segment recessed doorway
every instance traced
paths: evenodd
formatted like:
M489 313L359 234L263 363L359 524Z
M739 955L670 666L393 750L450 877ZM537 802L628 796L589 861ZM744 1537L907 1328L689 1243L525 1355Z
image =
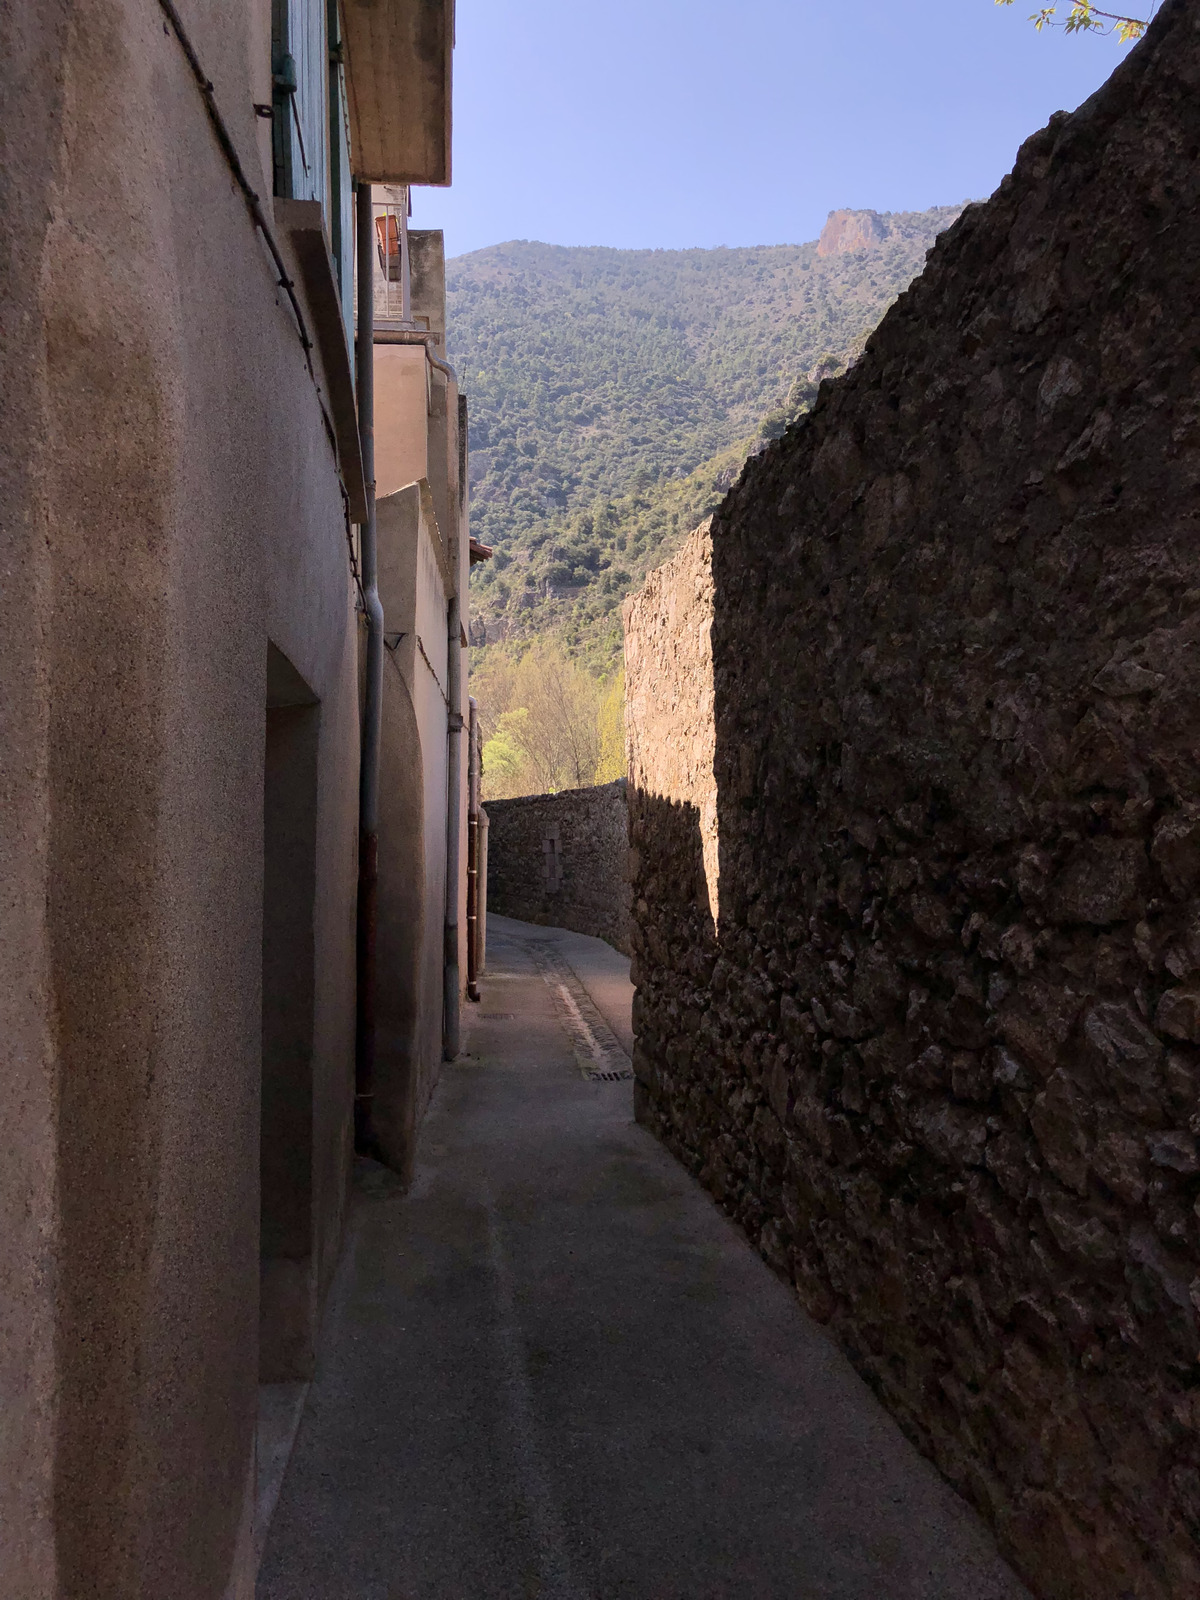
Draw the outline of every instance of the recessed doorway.
M310 1378L315 1354L317 1295L313 1202L313 1087L314 927L319 709L315 695L283 653L268 644L263 830L262 1053L260 1144L261 1201L259 1378L262 1384Z

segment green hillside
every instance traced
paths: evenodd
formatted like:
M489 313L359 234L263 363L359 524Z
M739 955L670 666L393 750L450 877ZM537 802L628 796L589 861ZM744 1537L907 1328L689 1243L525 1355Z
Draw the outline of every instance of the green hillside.
M890 303L922 267L926 252L960 207L868 218L867 247L820 255L817 243L737 249L629 251L513 242L450 260L447 270L450 355L470 402L472 532L497 552L474 576L474 642L555 629L602 664L619 638L619 600L728 489L754 440L778 431L815 394L815 378L853 358Z

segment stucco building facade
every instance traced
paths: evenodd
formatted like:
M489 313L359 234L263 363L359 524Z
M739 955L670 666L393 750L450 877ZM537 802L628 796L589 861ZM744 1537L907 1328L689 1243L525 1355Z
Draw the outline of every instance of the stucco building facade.
M472 551L467 524L466 400L445 357L445 266L441 232L407 229L408 191L384 189L375 209L375 235L380 240L374 298L374 435L380 595L385 622L380 761L377 1036L371 1087L369 1146L396 1171L409 1174L416 1132L443 1060L457 1054L458 1011L467 979L467 836L468 708L465 630Z
M353 1149L363 630L359 530L369 511L354 394L353 182L448 182L451 3L327 7L322 0L213 0L203 5L111 0L81 8L53 0L5 12L3 62L4 351L0 390L3 550L0 632L0 1036L0 1107L8 1151L0 1175L0 1589L8 1599L223 1600L253 1593L259 1383L305 1381L342 1232ZM433 499L457 490L426 472ZM441 871L448 848L443 763Z

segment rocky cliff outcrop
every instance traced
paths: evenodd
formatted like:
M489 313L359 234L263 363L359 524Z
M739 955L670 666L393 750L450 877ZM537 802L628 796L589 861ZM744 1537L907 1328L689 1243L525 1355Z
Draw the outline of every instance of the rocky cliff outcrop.
M880 214L872 210L847 210L843 209L830 212L818 240L817 255L824 257L870 249L887 238L888 228Z
M991 202L967 210L845 378L824 386L815 410L749 466L712 523L714 752L720 926L696 909L703 876L702 800L632 786L638 1114L696 1173L843 1344L910 1434L985 1513L1034 1590L1053 1600L1173 1600L1200 1592L1200 337L1200 14L1190 0L1167 0L1148 36L1093 99L1031 139Z

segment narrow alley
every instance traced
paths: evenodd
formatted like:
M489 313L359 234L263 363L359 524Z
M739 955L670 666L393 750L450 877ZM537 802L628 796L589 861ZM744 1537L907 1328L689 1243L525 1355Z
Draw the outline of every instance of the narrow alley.
M0 7L0 1128L0 1600L1200 1600L1200 0L1155 0L1131 17L1074 0L1027 17L1009 1L948 4L918 28L896 3L558 5L522 0L42 0Z
M905 1439L846 1361L699 1187L632 1116L628 962L599 940L491 916L487 974L459 1062L446 1068L423 1126L413 1187L405 1195L384 1168L361 1166L347 1250L327 1310L317 1368L273 1519L258 1583L259 1600L710 1600L733 1595L763 1600L1014 1600L1025 1594L976 1516Z

